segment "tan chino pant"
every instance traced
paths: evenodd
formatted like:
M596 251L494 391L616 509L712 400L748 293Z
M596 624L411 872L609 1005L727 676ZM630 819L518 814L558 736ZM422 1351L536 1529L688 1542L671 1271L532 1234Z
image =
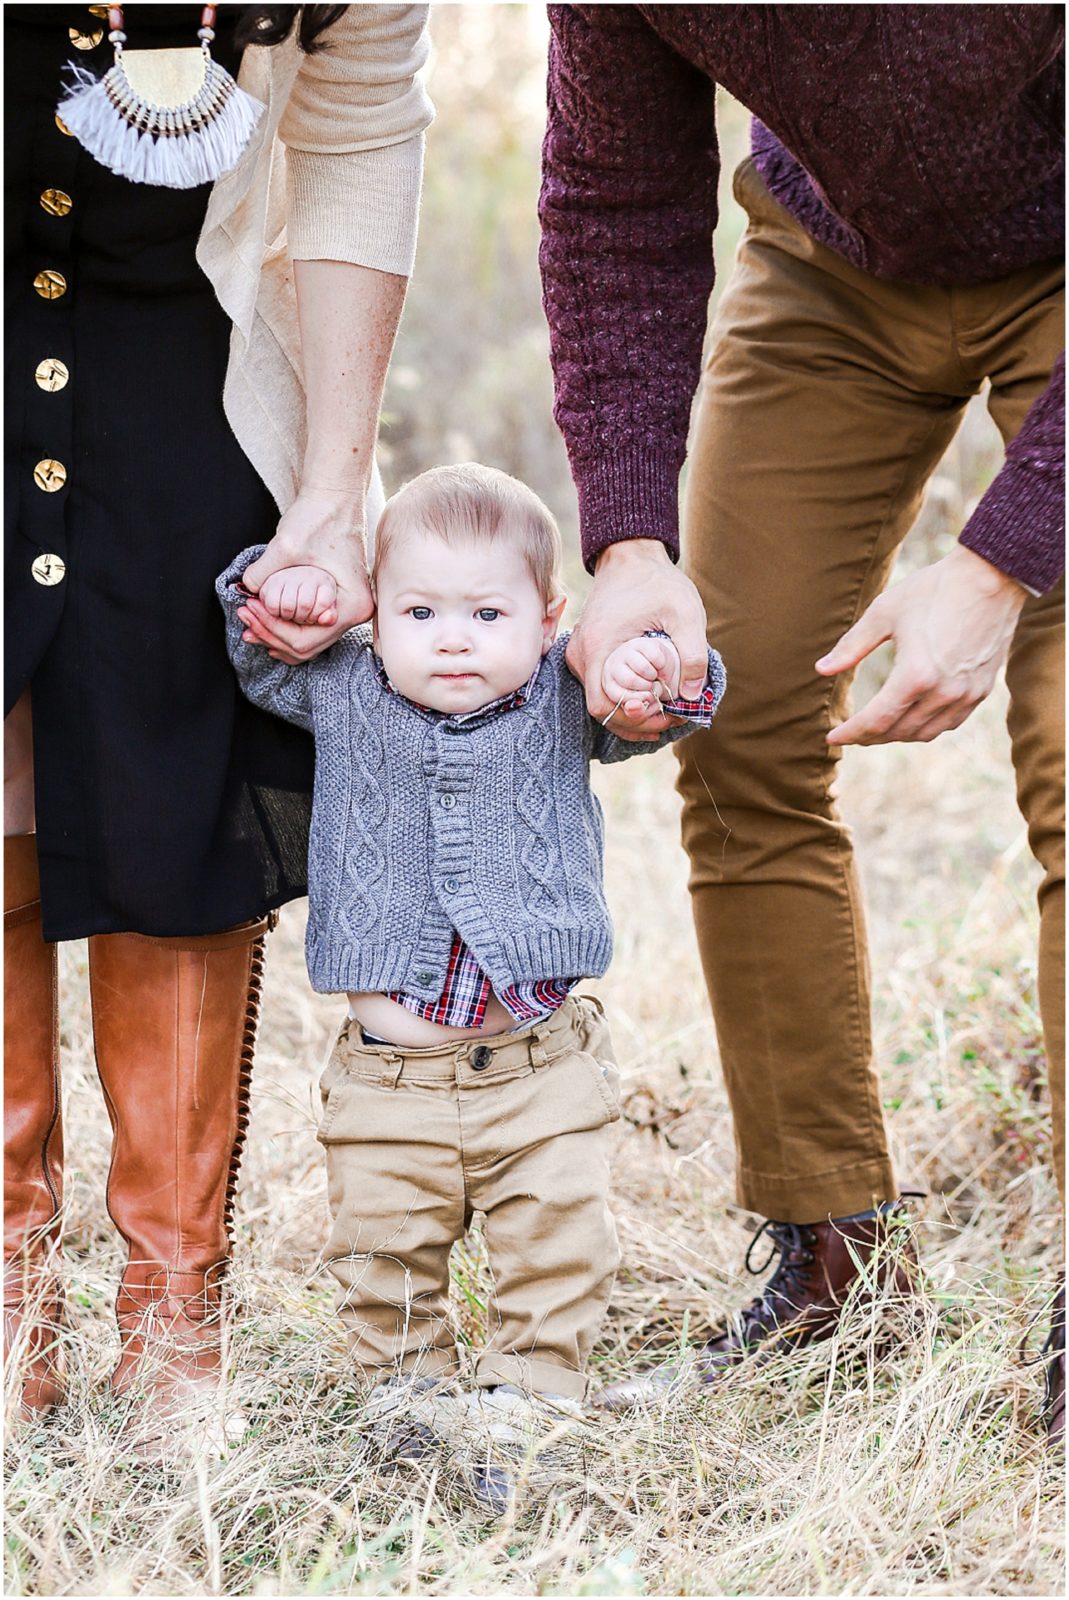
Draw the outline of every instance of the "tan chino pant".
M876 280L813 241L771 197L748 160L734 182L750 222L716 318L703 377L690 460L685 516L686 563L707 604L711 635L728 668L729 689L715 725L677 746L695 920L735 1121L740 1202L759 1214L799 1224L862 1211L896 1194L873 1064L865 926L849 839L834 806L837 757L825 744L826 732L847 714L848 680L819 677L813 666L886 584L895 553L918 513L924 486L959 424L966 401L990 378L989 410L1006 441L1015 436L1063 346L1063 266L1054 262L974 287L947 289ZM1008 662L1009 722L1019 801L1042 869L1039 986L1054 1102L1056 1160L1064 1163L1064 585L1057 590L1025 603Z
M619 1078L601 1006L590 997L571 997L553 1016L529 1029L432 1049L413 1050L363 1044L358 1022L344 1025L321 1082L323 1114L318 1137L326 1147L332 1227L327 1249L329 1266L340 1284L339 1307L354 1358L369 1381L380 1381L398 1370L443 1377L458 1371L457 1347L448 1307L450 1249L481 1212L493 1283L489 1312L491 1335L476 1364L476 1382L484 1388L504 1381L536 1392L583 1398L586 1387L584 1368L607 1305L619 1259L615 1227L609 1208L609 1124L619 1118Z

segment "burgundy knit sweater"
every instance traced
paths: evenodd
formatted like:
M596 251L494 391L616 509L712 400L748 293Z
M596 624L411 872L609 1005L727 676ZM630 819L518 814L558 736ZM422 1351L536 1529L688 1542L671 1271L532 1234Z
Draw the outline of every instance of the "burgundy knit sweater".
M653 537L678 550L677 488L706 325L719 166L714 114L715 83L722 84L754 113L753 157L770 192L814 238L874 275L922 284L973 284L1063 255L1063 14L1060 5L550 5L549 115L544 147L542 271L556 382L556 416L568 447L578 494L585 559L623 537ZM1064 570L1064 356L1009 449L1002 469L962 534L962 542L1038 593L1050 588Z

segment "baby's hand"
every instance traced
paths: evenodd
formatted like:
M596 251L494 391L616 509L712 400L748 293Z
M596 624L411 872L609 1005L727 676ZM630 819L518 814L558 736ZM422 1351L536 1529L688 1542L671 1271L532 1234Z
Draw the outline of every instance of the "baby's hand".
M337 585L330 573L319 567L304 565L280 569L267 578L260 589L258 598L266 610L276 617L298 624L332 625L337 619Z
M629 641L615 648L605 660L602 679L603 694L616 706L621 706L626 716L635 720L644 718L661 703L676 698L679 692L680 666L679 652L669 638L641 637Z

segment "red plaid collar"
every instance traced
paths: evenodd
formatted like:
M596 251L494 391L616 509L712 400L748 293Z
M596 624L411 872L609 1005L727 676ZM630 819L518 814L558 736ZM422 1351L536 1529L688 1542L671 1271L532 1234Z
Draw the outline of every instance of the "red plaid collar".
M374 659L379 679L383 687L423 715L435 720L460 725L472 725L524 705L529 698L541 668L541 657L530 677L522 686L499 697L486 705L464 713L443 713L411 700L393 685L380 658L375 654Z

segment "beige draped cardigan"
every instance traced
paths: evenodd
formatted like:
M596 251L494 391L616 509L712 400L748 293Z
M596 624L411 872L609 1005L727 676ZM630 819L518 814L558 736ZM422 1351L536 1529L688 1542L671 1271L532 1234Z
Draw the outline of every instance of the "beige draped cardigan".
M309 56L299 52L295 33L277 46L246 48L238 81L267 108L239 164L214 185L196 255L233 325L223 407L236 437L283 511L296 497L305 442L305 410L292 260L342 260L396 275L410 275L414 258L425 130L434 113L417 74L428 54L427 5L351 5L323 36L328 48Z

